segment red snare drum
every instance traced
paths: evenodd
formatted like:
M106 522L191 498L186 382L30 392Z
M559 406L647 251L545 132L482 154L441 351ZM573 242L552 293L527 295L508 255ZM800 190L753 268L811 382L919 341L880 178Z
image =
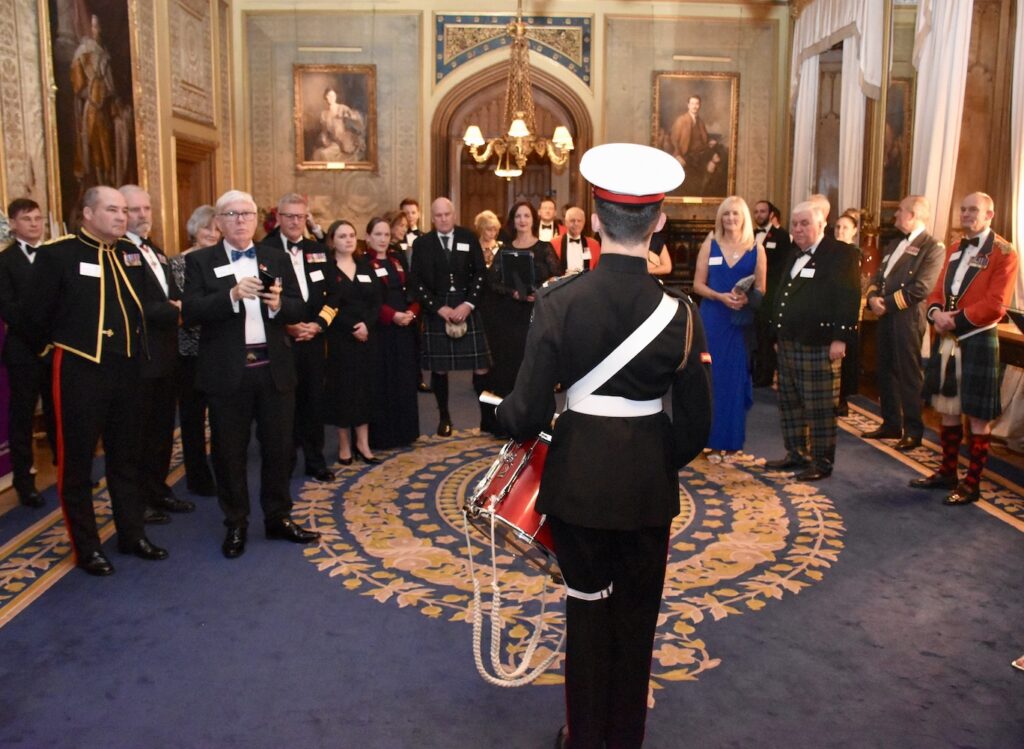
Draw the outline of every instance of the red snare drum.
M542 432L536 439L522 443L511 440L502 448L498 457L480 481L462 509L466 517L489 540L493 515L496 541L500 540L507 549L557 580L561 580L550 530L545 524L545 517L534 510L551 436Z

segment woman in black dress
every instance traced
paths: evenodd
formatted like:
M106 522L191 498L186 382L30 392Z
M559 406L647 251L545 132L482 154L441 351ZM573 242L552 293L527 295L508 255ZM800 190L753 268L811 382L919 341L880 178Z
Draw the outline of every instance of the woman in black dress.
M391 243L390 221L382 218L372 218L367 226L365 239L369 265L376 279L383 287L383 303L380 307L377 332L378 363L376 369L379 391L370 425L370 444L378 450L410 445L419 435L419 424L417 390L419 369L416 357L417 319L420 306L408 302L406 290L408 267L401 248Z
M326 334L328 350L326 376L327 423L338 427L339 448L338 462L344 465L352 464L353 452L365 463L381 462L371 452L368 439L368 424L374 411L378 377L377 322L381 304L380 288L365 258L356 256L356 230L349 221L339 220L332 224L327 234L327 243L335 262L334 269L340 291L339 309ZM353 449L352 431L356 437Z

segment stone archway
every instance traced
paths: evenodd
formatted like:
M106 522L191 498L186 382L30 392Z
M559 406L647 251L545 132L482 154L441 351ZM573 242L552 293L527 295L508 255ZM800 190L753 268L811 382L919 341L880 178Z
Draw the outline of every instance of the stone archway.
M492 175L493 165L475 167L461 140L467 124L473 122L481 126L486 136L495 134L505 123L500 123L509 63L505 61L486 69L449 92L438 105L431 125L431 151L434 155L430 195L448 195L456 203L460 222L469 226L477 211L485 207L500 212L520 196L536 201L553 184L563 187L555 197L560 206L569 203L580 205L589 212L590 197L578 170L579 157L593 144L593 126L589 113L581 100L567 84L547 72L531 68L538 131L549 136L556 124L566 124L573 136L576 145L568 163L559 171L546 163L528 166L522 177L507 183Z

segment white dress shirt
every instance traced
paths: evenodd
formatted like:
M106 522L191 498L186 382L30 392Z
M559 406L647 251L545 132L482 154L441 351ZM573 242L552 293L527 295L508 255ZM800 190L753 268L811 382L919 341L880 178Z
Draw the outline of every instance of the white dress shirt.
M574 239L567 234L564 237L564 248L567 273L581 272L584 267L584 240L581 236Z
M810 261L813 255L816 251L817 247L821 240L820 240L808 250L802 253L795 261L790 274L790 278L795 279L800 272Z
M990 229L987 229L978 236L978 241L976 245L969 246L965 250L961 250L961 255L951 286L951 293L954 295L959 295L961 286L968 270L970 266L970 262L976 257L982 247L986 243Z
M149 246L145 244L146 240L140 236L131 232L125 232L128 239L139 248L140 252L152 271L159 283L166 297L170 298L166 275L156 254Z
M907 237L898 244L895 250L891 253L883 274L883 278L887 277L890 273L898 260L904 254L906 250L924 230L923 226L910 233Z
M289 249L289 245L293 243L282 234L281 238L284 249L289 258L296 275L301 292L303 301L308 301L309 297L307 278L304 265L304 252L301 246L293 249Z
M245 320L245 345L253 345L266 344L267 340L264 324L260 310L261 301L258 297L254 299L242 299L241 301L244 306ZM254 258L243 257L231 264L236 281L240 282L245 277L259 277L258 261ZM231 251L236 249L224 239L224 247L228 260L231 261ZM239 302L232 299L233 308L236 314L239 310ZM276 311L268 310L270 317L276 316Z

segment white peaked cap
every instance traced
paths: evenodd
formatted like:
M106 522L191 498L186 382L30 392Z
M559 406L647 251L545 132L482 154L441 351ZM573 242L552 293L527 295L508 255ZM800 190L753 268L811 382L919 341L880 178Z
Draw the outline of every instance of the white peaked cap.
M580 163L580 170L585 179L592 185L595 197L611 202L629 204L644 204L658 202L683 182L685 175L682 165L672 156L666 152L653 147L630 143L608 143L591 148L583 156Z

